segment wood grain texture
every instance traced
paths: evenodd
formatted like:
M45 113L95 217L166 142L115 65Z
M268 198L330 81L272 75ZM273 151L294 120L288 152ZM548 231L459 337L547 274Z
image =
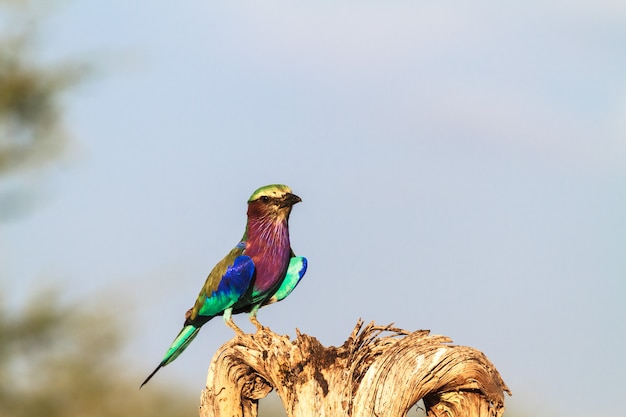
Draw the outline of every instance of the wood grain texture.
M208 372L206 387L201 396L200 417L256 417L258 400L266 395L275 388L289 417L328 416L404 416L415 403L423 399L428 416L501 416L504 410L504 392L511 393L494 366L481 351L468 347L453 345L448 337L432 335L426 330L411 332L389 326L365 325L360 320L345 343L339 347L323 347L316 338L298 332L295 340L276 334L265 328L256 333L236 337L222 346L214 356Z

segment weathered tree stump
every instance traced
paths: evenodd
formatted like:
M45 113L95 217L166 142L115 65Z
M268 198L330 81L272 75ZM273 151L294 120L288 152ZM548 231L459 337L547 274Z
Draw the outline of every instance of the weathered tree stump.
M297 332L297 340L291 341L288 336L280 336L267 329L251 334L236 337L222 346L214 356L208 374L206 387L201 396L200 417L256 417L258 401L266 395L275 388L289 417L324 416L404 416L415 403L423 399L428 416L501 416L504 410L504 392L511 393L495 368L483 353L472 348L452 345L449 337L432 335L426 330L411 332L389 326L378 326L372 323L364 327L360 319L348 340L340 347L323 347L316 338Z

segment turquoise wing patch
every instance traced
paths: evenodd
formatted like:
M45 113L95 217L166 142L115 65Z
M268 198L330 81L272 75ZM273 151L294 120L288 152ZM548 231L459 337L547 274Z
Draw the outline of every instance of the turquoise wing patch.
M290 260L286 275L281 285L274 295L269 300L266 304L271 304L282 300L288 296L296 287L306 272L307 268L307 259L303 257L292 257Z

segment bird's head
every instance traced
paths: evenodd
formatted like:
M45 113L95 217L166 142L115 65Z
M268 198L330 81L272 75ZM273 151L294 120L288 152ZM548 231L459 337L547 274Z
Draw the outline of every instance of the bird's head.
M287 220L291 211L292 206L297 203L302 201L300 197L292 193L292 191L288 186L279 184L272 184L257 189L251 196L248 201L248 217L263 218L269 218L275 220Z

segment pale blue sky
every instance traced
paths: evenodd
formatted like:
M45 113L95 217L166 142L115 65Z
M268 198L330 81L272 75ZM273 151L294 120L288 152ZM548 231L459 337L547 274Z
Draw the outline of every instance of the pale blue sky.
M359 317L408 329L429 329L486 352L515 395L506 400L511 409L547 416L618 415L618 405L598 399L622 396L626 338L626 4L608 1L449 2L436 4L421 2L256 2L190 1L186 3L115 1L105 3L69 1L46 19L40 51L47 59L82 56L99 63L98 76L66 99L67 125L76 142L63 162L38 174L3 180L0 186L26 185L40 200L28 214L0 223L1 277L12 277L8 297L17 304L37 282L62 282L69 297L108 297L134 332L127 355L140 380L159 362L210 269L242 236L248 195L259 186L276 182L289 184L304 201L293 210L291 225L293 250L309 259L309 270L302 284L285 302L260 311L259 320L276 331L293 335L295 326L329 345L342 344ZM215 319L177 361L160 372L150 384L179 379L200 392L213 351L232 336L231 330ZM245 316L236 320L250 331Z

